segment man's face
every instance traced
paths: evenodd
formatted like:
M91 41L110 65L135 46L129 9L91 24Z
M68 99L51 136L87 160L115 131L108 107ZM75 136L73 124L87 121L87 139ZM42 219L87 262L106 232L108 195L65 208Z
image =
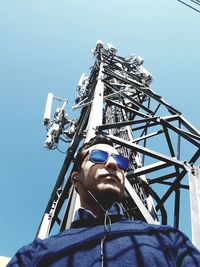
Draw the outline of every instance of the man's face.
M79 178L81 182L85 189L89 190L99 201L107 201L113 202L121 200L124 194L124 171L119 168L115 160L111 155L108 159L106 163L94 163L89 160L89 154L88 152L94 149L99 149L107 152L113 154L119 154L115 148L107 144L97 144L87 149L87 155L82 164L80 173ZM78 192L80 193L80 197L84 197L84 194L87 194L86 190L82 190Z

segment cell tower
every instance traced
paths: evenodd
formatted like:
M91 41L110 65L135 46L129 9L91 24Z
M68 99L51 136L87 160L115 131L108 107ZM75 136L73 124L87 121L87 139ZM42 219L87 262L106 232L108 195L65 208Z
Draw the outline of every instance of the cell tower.
M40 238L47 238L54 230L61 231L70 226L75 210L79 205L78 196L71 183L70 175L73 169L73 162L78 148L97 134L106 135L114 141L116 148L120 153L129 158L130 162L125 181L126 192L122 204L132 220L142 220L149 223L162 224L172 224L177 228L181 227L180 222L181 212L184 208L182 204L182 191L186 192L190 197L190 205L191 215L185 213L185 217L191 216L192 234L193 243L200 248L200 242L197 237L200 236L200 174L197 166L200 154L200 132L183 117L180 112L164 101L162 97L155 93L150 87L152 76L143 66L144 61L142 57L134 55L125 58L117 55L117 50L111 43L105 48L102 41L98 41L93 52L95 60L89 76L82 74L76 89L78 95L73 110L80 111L79 119L69 119L65 111L66 99L63 100L63 105L57 109L51 120L51 107L54 100L62 101L51 93L48 95L44 118L44 123L48 132L45 146L49 149L59 148L60 142L65 141L66 156L40 224L37 234ZM170 217L174 218L172 222L168 221Z

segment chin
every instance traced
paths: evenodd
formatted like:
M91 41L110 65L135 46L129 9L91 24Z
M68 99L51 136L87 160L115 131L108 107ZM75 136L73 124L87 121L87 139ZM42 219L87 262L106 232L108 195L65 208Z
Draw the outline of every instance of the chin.
M97 196L99 200L103 205L103 206L108 207L109 207L115 202L120 202L123 196L123 194L119 189L117 190L110 187L109 189L108 187L106 188L100 192L98 192Z

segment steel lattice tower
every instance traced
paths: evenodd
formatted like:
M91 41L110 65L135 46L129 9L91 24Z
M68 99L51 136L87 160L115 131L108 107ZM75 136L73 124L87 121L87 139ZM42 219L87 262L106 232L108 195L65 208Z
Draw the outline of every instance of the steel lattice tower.
M185 207L181 207L181 192L186 191L190 196L190 200L193 242L200 248L200 241L196 239L200 232L200 174L197 166L200 154L200 132L183 117L180 112L164 101L162 97L155 93L150 87L152 76L142 65L144 60L139 56L134 55L127 58L117 55L117 49L110 44L105 49L102 42L98 41L96 47L93 51L95 57L95 61L89 76L82 75L77 87L77 96L73 110L80 110L80 115L79 119L70 120L65 113L64 108L68 100L64 100L63 106L55 112L53 120L50 120L50 114L52 101L55 97L50 93L48 97L45 111L44 122L48 131L47 139L45 145L48 149L56 148L62 140L67 142L65 159L48 203L37 234L41 238L46 238L57 224L60 232L68 227L73 217L74 211L78 205L77 195L72 186L70 176L73 166L73 161L79 146L97 134L108 135L114 142L119 152L129 158L130 164L125 180L126 192L122 204L133 220L142 220L152 223L169 224L168 218L173 208L173 227L180 228L180 211ZM170 201L170 208L166 207L166 201Z

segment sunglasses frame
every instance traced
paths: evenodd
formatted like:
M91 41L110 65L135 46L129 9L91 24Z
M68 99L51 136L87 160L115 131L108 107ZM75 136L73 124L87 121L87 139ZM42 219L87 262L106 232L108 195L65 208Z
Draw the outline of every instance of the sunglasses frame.
M128 158L127 158L122 155L113 153L109 153L109 152L99 149L93 149L89 151L88 151L85 156L86 157L89 153L89 160L94 163L100 164L104 164L105 163L109 160L110 156L112 156L116 162L119 168L123 170L124 171L126 171L127 170L129 165ZM99 151L104 153L104 155L107 154L107 158L103 161L97 161L99 160L95 161L92 157L92 152L94 152L95 151ZM121 164L120 159L121 158L126 161L127 161L126 164L127 162L127 167L125 168L121 165L124 165L123 163Z

